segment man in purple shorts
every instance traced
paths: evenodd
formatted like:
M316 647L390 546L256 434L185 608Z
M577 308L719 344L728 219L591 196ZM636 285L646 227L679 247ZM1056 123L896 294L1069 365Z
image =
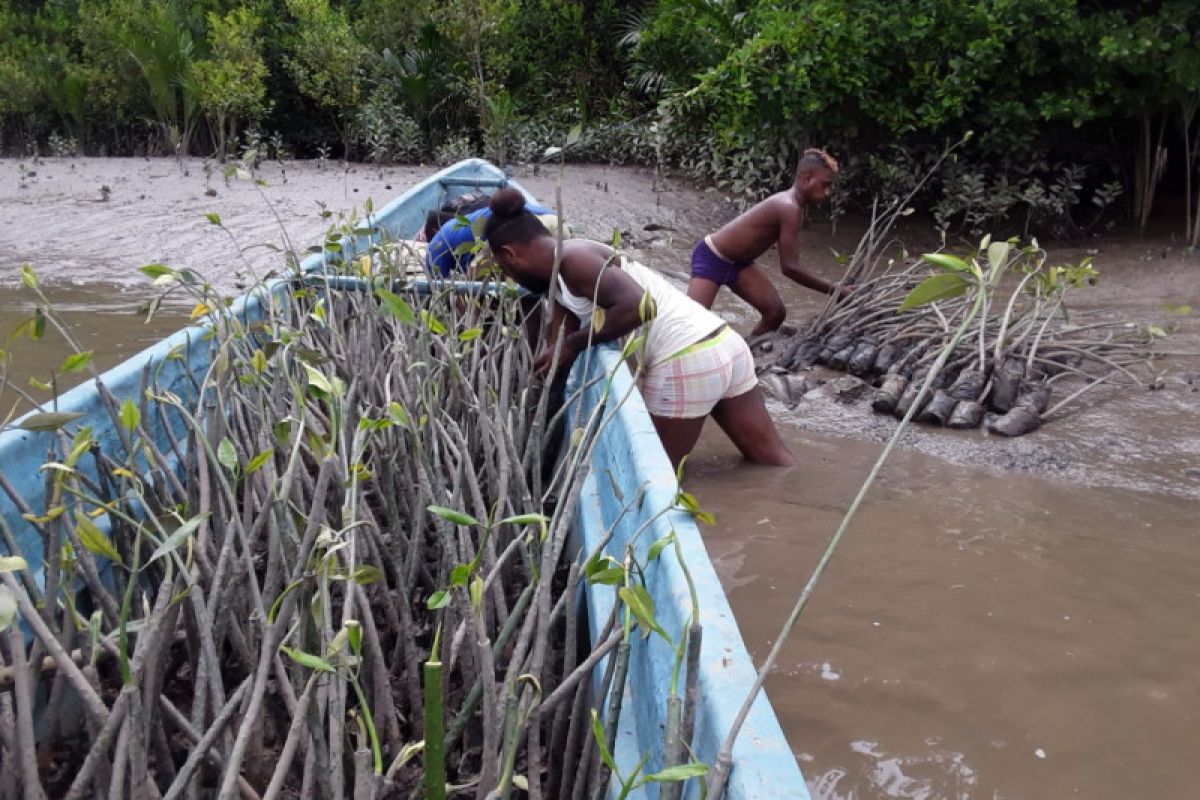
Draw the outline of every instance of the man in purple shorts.
M710 309L721 286L728 286L740 297L759 311L761 319L750 335L756 335L776 330L786 318L786 307L763 269L754 263L769 247L777 244L783 274L802 285L828 294L848 292L848 287L839 287L799 266L799 235L806 207L825 201L830 195L838 173L838 163L821 149L804 150L798 164L793 186L764 200L698 243L693 251L688 296Z

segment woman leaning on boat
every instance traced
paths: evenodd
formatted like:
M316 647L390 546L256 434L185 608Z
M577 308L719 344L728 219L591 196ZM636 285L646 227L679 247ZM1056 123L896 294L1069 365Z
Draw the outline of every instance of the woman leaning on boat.
M576 357L590 345L616 340L646 325L640 387L647 407L667 453L675 466L693 449L706 418L711 415L747 459L760 464L792 466L796 460L780 438L766 410L757 385L752 356L744 340L721 319L673 287L656 272L601 243L582 239L564 240L549 341L534 362L539 375L550 372L559 337L557 368L565 374ZM484 233L494 259L505 274L533 293L545 294L549 288L555 260L556 239L527 207L524 195L510 187L494 194ZM602 322L597 329L592 324L595 307L603 309Z

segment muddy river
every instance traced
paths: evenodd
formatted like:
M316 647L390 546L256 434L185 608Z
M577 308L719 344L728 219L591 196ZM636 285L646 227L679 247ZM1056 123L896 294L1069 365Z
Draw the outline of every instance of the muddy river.
M1193 798L1199 796L1191 770L1200 737L1200 638L1193 633L1200 608L1200 378L1197 360L1179 356L1160 362L1162 390L1100 390L1030 436L1015 440L918 428L906 434L853 524L766 686L815 798ZM193 268L232 294L243 272L266 272L278 257L260 243L303 248L368 197L379 206L429 170L310 164L264 165L265 187L223 180L218 169L199 160L44 159L40 163L0 161L0 330L5 336L32 308L16 277L19 264L32 262L76 335L102 366L110 366L183 323L187 306L168 306L147 326L134 313L154 292L135 268L152 261ZM817 391L791 409L772 403L771 410L802 466L782 471L747 466L713 425L689 463L689 487L718 521L703 531L751 651L762 657L895 422ZM561 185L567 218L606 241L617 228L643 261L678 277L695 238L732 216L734 207L718 195L655 182L649 172L572 166ZM1094 255L1103 280L1072 303L1079 312L1167 324L1163 303L1200 305L1200 259L1163 239L1104 239L1049 249L1056 262ZM828 225L813 225L803 238L806 263L833 277L833 254L853 250L856 225L844 221L834 236ZM16 344L14 380L45 379L67 352L50 334L45 342ZM1200 326L1195 313L1181 319L1170 349L1200 351ZM778 284L796 321L815 309L818 298L781 280ZM744 332L754 323L747 306L724 294L716 308ZM555 175L517 172L524 185L545 201L554 199ZM203 215L218 212L225 228L213 227ZM9 391L0 416L18 399ZM926 231L907 232L918 246Z

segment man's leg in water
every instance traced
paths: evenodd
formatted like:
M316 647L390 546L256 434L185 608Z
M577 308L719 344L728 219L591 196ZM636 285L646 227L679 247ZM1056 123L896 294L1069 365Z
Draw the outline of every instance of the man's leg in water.
M754 336L773 331L779 328L786 318L786 308L780 296L765 271L755 263L741 269L730 287L737 295L759 311L762 318L749 335Z
M795 466L797 462L794 456L780 437L766 408L759 388L756 386L749 391L735 397L721 400L714 408L712 416L747 460L759 464L775 466Z

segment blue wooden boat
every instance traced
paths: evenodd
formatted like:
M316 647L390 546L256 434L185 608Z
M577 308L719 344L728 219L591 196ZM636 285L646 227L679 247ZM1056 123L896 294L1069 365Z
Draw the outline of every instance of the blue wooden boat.
M703 635L694 758L711 764L755 678L755 669L693 519L681 509L654 518L659 510L674 505L676 478L618 350L598 347L593 358L580 360L570 381L583 390L583 403L572 406L573 419L593 413L599 403L612 418L596 447L577 513L576 535L579 546L590 552L611 529L608 551L619 558L629 545L643 560L650 545L673 531L681 547L698 597ZM202 372L214 358L203 325L183 329L103 374L106 397L90 381L61 395L56 411L79 415L72 423L90 426L100 445L115 444L118 437L104 404L139 397L147 376L153 374L160 391L170 391L186 399L192 392L191 374ZM659 637L636 638L630 663L630 672L614 755L620 773L630 774L645 757L647 773L661 766L667 689L675 654ZM340 241L340 258L352 258L386 237L411 238L423 223L426 212L461 194L519 185L489 163L475 158L456 164L423 181L365 219L359 230ZM808 791L766 694L759 693L733 750L734 767L724 795L732 800L808 799ZM0 470L15 492L39 509L43 504L45 483L41 468L53 433L17 429L20 421L0 433ZM659 558L650 565L647 577L659 621L668 629L685 630L692 616L691 591L676 559ZM0 491L0 517L41 583L41 539L7 492ZM593 638L612 607L611 588L584 583ZM290 282L280 280L236 300L233 310L251 319L260 313L267 292L289 292ZM149 432L169 454L164 419L147 420ZM329 255L318 252L300 265L306 273L320 273ZM657 784L649 784L631 797L657 796ZM699 796L693 781L686 796ZM7 549L0 539L0 555Z

